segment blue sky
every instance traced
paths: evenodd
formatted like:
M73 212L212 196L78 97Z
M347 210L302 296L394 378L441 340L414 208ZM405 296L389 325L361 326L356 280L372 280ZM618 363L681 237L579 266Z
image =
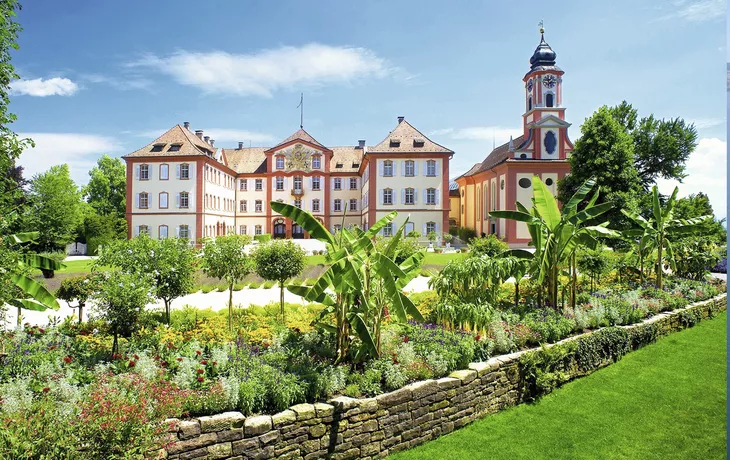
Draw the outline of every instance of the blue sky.
M305 92L305 128L324 145L349 145L365 138L371 146L384 138L402 115L431 138L456 151L450 170L454 177L482 159L493 146L520 132L523 103L522 77L529 69L528 60L539 41L538 22L544 19L546 40L557 53L557 64L565 71L563 94L572 139L579 137L582 121L601 105L629 101L643 113L666 117L680 116L697 123L701 143L689 163L690 176L680 188L683 195L705 189L710 195L717 214L725 216L725 168L726 158L725 97L725 3L721 0L623 0L608 2L564 1L483 2L387 1L351 2L322 1L230 2L136 1L118 2L34 0L25 4L18 18L24 28L13 61L22 79L15 83L11 108L19 117L14 129L32 137L38 145L20 158L29 176L60 162L68 162L77 183L86 183L88 170L102 153L119 156L143 146L172 125L186 121L215 138L217 146L234 147L239 140L255 145L272 145L298 129L300 92Z

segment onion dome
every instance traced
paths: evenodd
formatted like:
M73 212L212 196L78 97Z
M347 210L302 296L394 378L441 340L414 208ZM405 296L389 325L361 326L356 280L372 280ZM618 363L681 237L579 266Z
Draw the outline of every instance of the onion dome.
M541 36L541 40L535 51L530 59L531 70L536 70L537 67L554 67L556 63L556 54L546 42L545 42L543 33Z

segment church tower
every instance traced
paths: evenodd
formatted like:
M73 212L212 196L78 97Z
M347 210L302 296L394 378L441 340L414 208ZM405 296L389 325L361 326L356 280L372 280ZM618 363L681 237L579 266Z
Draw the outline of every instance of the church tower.
M530 70L523 78L525 93L525 111L523 115L523 133L526 139L530 137L533 145L532 154L527 156L533 159L566 159L564 143L567 138L567 128L569 124L565 122L565 108L562 103L562 77L564 73L556 64L556 54L545 40L544 35L544 30L541 22L540 27L541 39L530 60Z

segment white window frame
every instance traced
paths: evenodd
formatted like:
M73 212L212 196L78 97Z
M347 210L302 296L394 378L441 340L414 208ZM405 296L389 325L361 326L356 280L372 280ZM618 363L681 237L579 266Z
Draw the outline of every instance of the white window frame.
M247 209L247 200L240 200L240 202L239 206L240 212L244 212L244 213L248 212Z
M189 239L190 237L189 229L188 225L181 225L179 228L179 236L180 238Z
M256 200L255 203L255 211L256 213L260 213L263 212L262 207L263 209L262 200Z
M163 224L158 227L158 238L160 239L167 238L169 234L169 227L166 225ZM163 228L164 230L164 237L163 234Z
M410 187L405 189L404 196L404 204L409 205L414 205L415 203L415 189ZM409 193L410 195L410 201L409 198Z
M188 163L184 163L180 165L180 179L183 180L189 180L190 178L190 166Z
M393 177L394 169L394 162L390 160L385 160L383 163L383 176L386 177Z
M428 188L426 192L426 204L429 205L435 205L436 203L436 189L434 188Z
M415 161L411 160L406 160L405 163L404 171L404 175L407 177L414 177L415 175Z
M333 211L336 212L341 212L342 210L342 200L340 199L335 199L333 203Z
M357 190L357 178L353 177L349 179L349 190Z
M355 198L349 200L349 211L357 211L357 199L353 199Z
M312 179L312 190L317 191L319 191L321 186L320 179L320 177L318 176L313 176Z
M320 200L318 199L314 199L312 202L312 212L320 212Z
M383 198L382 200L384 205L393 205L393 190L391 189L384 189L383 192ZM386 197L390 199L386 200Z
M285 166L284 156L277 156L276 159L276 169L283 170Z
M167 164L161 164L160 167L160 180L169 180L169 165Z
M255 179L255 191L262 191L263 189L263 179Z
M436 175L436 161L434 160L428 160L427 163L427 176L431 177L435 177Z
M260 225L256 225L255 228L255 235L262 235L262 226Z
M285 184L284 177L278 176L277 175L275 183L275 187L276 191L283 191L284 189Z
M342 179L340 178L334 178L334 186L333 184L334 190L342 190Z
M319 155L314 155L312 158L312 168L315 169L321 169L321 156Z
M141 181L145 181L149 180L150 172L150 165L146 164L141 164L139 167L139 180Z
M187 192L181 192L180 195L180 208L187 209L189 208L189 193Z

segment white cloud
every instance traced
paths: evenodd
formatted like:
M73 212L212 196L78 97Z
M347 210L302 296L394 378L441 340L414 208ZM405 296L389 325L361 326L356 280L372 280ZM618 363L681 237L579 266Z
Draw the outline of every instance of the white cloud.
M180 51L168 56L147 55L138 61L127 64L128 67L150 68L173 77L181 84L198 87L205 93L231 94L243 96L251 95L269 97L277 90L297 88L304 86L317 86L329 83L347 83L366 78L382 78L398 70L388 66L387 62L368 49L352 47L337 47L313 43L298 47L286 46L275 49L264 50L253 54L233 54L222 51L200 52Z
M726 4L725 0L675 0L671 6L672 12L659 18L661 20L676 18L684 19L693 22L702 22L723 19L726 11Z
M701 138L696 149L692 154L686 164L686 172L688 176L682 182L659 179L658 184L661 194L671 194L675 186L679 186L679 196L683 197L700 192L707 194L717 218L726 217L727 202L726 185L727 153L727 142L716 138Z
M18 95L27 95L39 97L54 96L52 95L71 96L79 90L79 86L68 78L55 77L48 79L39 78L29 80L19 79L10 83L11 93Z
M704 129L721 125L725 124L725 119L719 118L699 118L695 119L689 120L689 122L693 123L697 129Z
M149 90L153 83L150 79L142 77L138 75L128 75L121 77L116 77L100 74L82 74L80 79L96 84L106 84L116 89L123 90L139 90L137 89Z
M509 141L511 135L514 139L523 134L522 128L508 128L497 126L476 126L457 129L451 128L440 129L430 132L429 135L436 136L447 136L452 139L461 140L470 140L487 141L490 148L492 141L498 146Z
M249 140L254 144L273 142L278 138L270 134L244 130L219 128L204 129L204 135L216 141L216 146L221 147L226 147L221 143L236 143L240 141L244 141L247 147ZM152 139L157 138L168 129L160 129L158 130L149 130L137 133L136 136Z
M25 150L18 160L18 164L24 167L24 177L29 179L35 174L46 171L52 166L67 163L70 169L71 177L79 186L88 182L88 171L95 166L97 160L104 154L117 154L124 151L124 147L115 138L90 134L74 133L19 133L20 138L31 138L37 146Z

